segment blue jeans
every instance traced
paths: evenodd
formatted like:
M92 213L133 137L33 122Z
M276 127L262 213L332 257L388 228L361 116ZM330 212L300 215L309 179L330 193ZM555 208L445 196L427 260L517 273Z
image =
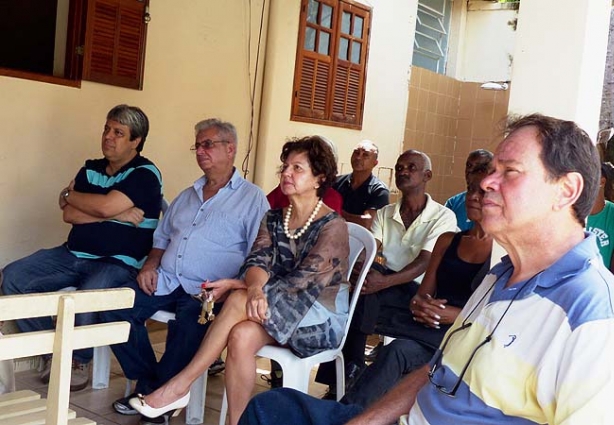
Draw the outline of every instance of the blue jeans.
M26 294L58 291L64 288L74 286L81 290L85 290L111 288L120 286L136 277L137 270L129 267L102 261L77 258L64 245L53 248L40 250L29 256L16 261L6 266L2 271L3 277L2 290L5 295ZM34 318L17 320L17 325L22 332L27 332L53 329L54 325L51 317ZM76 316L75 322L77 326L98 323L98 313L83 313ZM84 363L90 362L93 356L93 349L89 348L75 351L73 356L75 360Z
M375 361L365 369L358 379L340 401L345 404L355 404L365 408L380 398L400 381L404 375L427 364L433 355L435 350L412 340L396 339L389 344L381 348Z
M201 309L201 303L195 300L180 287L174 290L171 294L159 296L145 294L138 286L136 280L124 285L135 290L135 303L132 309L101 312L102 322L127 321L131 324L129 338L126 343L112 345L111 347L123 370L125 376L131 380L137 380L135 392L145 394L149 394L161 386L185 367L191 360L198 349L208 327L197 322ZM168 327L165 352L158 363L144 323L158 310L170 311L176 313L176 319L168 322ZM221 304L215 304L214 312L217 314L221 308Z
M335 401L318 399L290 388L279 388L257 394L249 403L239 421L239 425L342 425L362 412L362 407L355 405L346 405Z

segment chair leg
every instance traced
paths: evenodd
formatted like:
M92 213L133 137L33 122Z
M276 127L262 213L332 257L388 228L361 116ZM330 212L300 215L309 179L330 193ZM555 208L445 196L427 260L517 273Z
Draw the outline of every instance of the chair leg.
M186 424L191 425L202 424L204 421L204 414L206 395L206 391L208 376L208 371L206 370L192 385L190 389L190 399L186 411Z
M225 387L224 390L221 409L220 410L220 414L219 425L225 425L226 423L226 419L228 411L228 407L227 394Z
M342 353L339 353L339 356L335 358L336 374L336 379L337 401L339 401L345 394L345 377L344 358Z
M111 350L109 346L94 347L92 380L92 388L97 389L106 389L109 385L111 354Z
M304 369L305 367L301 361L300 363L292 365L292 367L285 367L282 363L283 379L283 387L288 388L292 388L306 394L308 393L308 390L310 369Z
M133 381L126 378L126 385L124 395L125 398L133 392Z

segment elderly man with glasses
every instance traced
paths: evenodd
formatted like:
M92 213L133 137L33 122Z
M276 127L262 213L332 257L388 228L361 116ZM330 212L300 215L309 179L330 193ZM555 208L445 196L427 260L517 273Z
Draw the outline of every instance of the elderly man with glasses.
M494 159L495 171L481 182L484 190L482 226L508 253L487 275L459 316L429 364L407 376L402 382L364 412L359 406L314 400L292 390L285 389L259 395L249 405L239 424L359 424L382 425L397 423L417 425L534 424L580 424L603 425L612 423L611 397L614 392L614 320L613 300L614 278L601 261L593 234L584 231L585 219L590 212L599 187L599 156L589 137L572 122L534 114L517 119L508 125L507 136L497 148Z
M200 294L202 283L236 276L255 239L261 220L269 207L265 195L258 187L242 178L233 165L237 150L237 133L232 124L215 119L208 119L195 124L196 139L191 149L196 155L196 162L204 174L190 187L181 192L169 207L154 234L152 250L136 279L127 285L136 291L135 306L129 310L105 312L104 321L124 320L131 323L129 341L111 347L127 378L137 381L135 393L149 394L183 369L194 356L209 325L198 323L202 304L191 296ZM176 313L176 319L169 322L165 353L158 363L147 334L144 322L160 309ZM118 413L126 415L139 414L127 402L134 394L116 401L113 406ZM229 287L212 287L214 300L223 299ZM141 424L165 423L165 417L150 419L143 416ZM218 303L212 312L217 313L221 307Z

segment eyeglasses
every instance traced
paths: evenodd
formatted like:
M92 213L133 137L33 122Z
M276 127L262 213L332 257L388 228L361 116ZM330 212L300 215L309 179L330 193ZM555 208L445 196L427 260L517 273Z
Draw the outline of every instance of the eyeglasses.
M207 150L209 150L213 148L217 144L226 144L230 142L225 140L216 141L208 139L206 139L201 142L197 142L189 148L193 152L195 152L200 148Z
M512 304L527 285L544 271L540 271L521 286L516 292L492 330L486 338L479 344L475 347L468 359L451 390L447 389L441 384L437 384L434 380L434 376L437 370L441 367L443 354L452 336L472 326L473 322L468 322L468 320L486 297L492 290L496 284L496 280L489 289L469 313L462 323L460 327L454 330L448 334L440 349L436 351L433 361L433 365L428 373L428 377L431 384L440 392L450 397L454 397L459 389L468 368L479 349L491 342L494 333L509 310Z
M437 350L434 360L433 365L428 373L429 380L439 392L454 398L460 386L465 373L478 350L492 340L492 334L498 325L498 323L493 330L472 352L468 360L464 366L455 384L451 390L446 389L444 385L438 384L433 379L436 370L441 366L441 362L445 348L453 335L472 326L472 322L462 323L462 325L450 333L447 337L441 348Z

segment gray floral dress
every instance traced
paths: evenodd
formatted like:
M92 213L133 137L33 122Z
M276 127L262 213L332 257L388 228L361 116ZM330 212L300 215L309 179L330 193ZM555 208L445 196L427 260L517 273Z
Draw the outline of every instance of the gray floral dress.
M269 279L263 288L268 304L268 315L262 326L281 346L287 346L300 357L306 357L328 349L338 347L341 342L349 309L349 286L346 278L348 269L349 239L346 221L336 213L332 212L313 222L306 232L298 240L289 240L283 230L283 218L281 209L275 209L268 212L263 219L254 245L243 266L243 274L250 267L259 267L268 273Z

